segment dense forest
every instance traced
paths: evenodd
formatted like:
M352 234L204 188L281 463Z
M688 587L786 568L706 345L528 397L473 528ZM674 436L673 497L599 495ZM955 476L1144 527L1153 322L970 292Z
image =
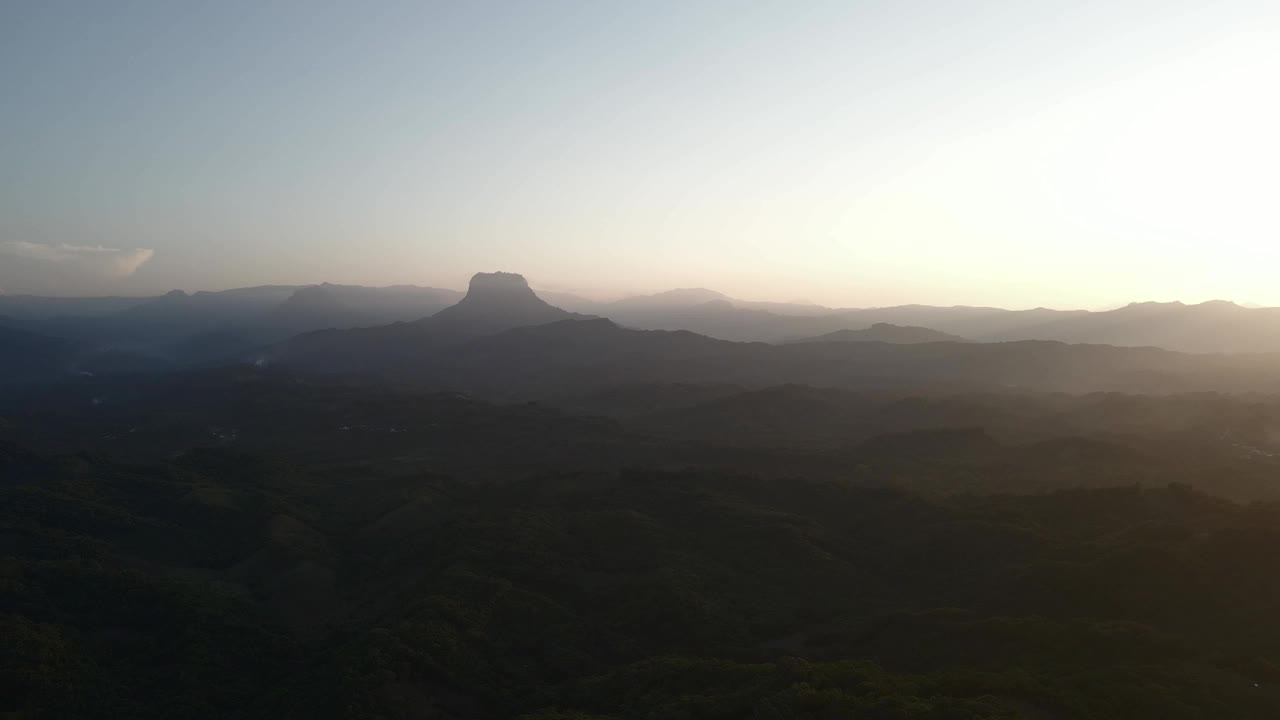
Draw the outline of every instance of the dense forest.
M766 392L682 388L666 393L693 403L637 410L629 392L615 392L612 417L590 416L537 405L495 405L458 395L306 379L279 372L233 368L178 375L83 379L9 395L0 437L3 710L12 717L675 718L1271 718L1280 713L1280 582L1270 570L1280 546L1280 518L1270 457L1242 440L1267 428L1272 406L1249 398L1077 396L866 397L792 387ZM815 394L834 404L849 441L761 445L761 421ZM692 430L737 407L742 421L709 434ZM939 418L1024 418L941 430ZM1159 459L1197 432L1207 436L1182 458ZM1085 426L1112 431L1110 440L1076 434ZM686 422L664 436L660 424Z

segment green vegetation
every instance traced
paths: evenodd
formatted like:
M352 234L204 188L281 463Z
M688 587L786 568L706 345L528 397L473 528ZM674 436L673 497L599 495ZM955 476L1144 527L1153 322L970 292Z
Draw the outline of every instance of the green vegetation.
M171 460L132 464L84 454L53 456L6 444L0 452L0 649L0 708L15 717L672 718L1271 718L1280 713L1280 578L1270 571L1280 546L1280 505L1237 505L1184 487L1071 490L1038 495L924 497L836 481L765 479L713 471L546 473L481 482L377 465L343 467L220 449L190 450Z
M1271 570L1280 547L1273 399L1267 397L983 394L898 397L791 386L749 391L727 385L624 388L575 398L609 420L528 404L497 406L463 395L314 380L246 367L183 374L83 379L0 396L0 716L18 718L297 718L440 719L1019 718L1275 718L1280 714L1280 579Z

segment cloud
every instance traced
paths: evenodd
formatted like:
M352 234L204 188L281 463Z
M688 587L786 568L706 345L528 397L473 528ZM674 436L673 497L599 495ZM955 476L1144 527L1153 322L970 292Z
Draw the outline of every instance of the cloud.
M155 253L154 249L142 248L126 249L97 246L86 246L63 244L52 245L22 241L0 241L0 255L8 255L38 261L52 263L102 277L121 279L130 276L151 259Z

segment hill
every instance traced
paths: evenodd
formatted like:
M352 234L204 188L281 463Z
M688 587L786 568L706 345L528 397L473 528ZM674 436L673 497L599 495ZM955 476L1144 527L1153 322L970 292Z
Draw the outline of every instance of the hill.
M189 294L179 289L155 298L64 299L60 298L5 298L16 313L6 324L40 334L66 338L79 344L85 362L105 371L177 368L221 362L241 357L257 348L280 342L295 334L329 328L367 327L425 318L453 304L462 294L453 291L409 286L374 288L323 284L316 286L268 286Z
M1280 547L1280 508L1273 504L1235 505L1178 486L925 499L900 490L709 472L542 473L497 484L435 474L323 465L212 448L131 464L97 456L48 454L0 440L0 535L6 538L6 593L0 711L25 717L142 718L552 718L748 717L762 707L781 717L1021 718L1087 717L1110 720L1222 717L1263 720L1280 714L1280 675L1267 659L1280 651L1280 636L1270 619L1280 591L1269 564ZM886 439L870 450L881 455L972 446L981 438L958 436Z
M545 302L532 291L523 276L514 273L497 272L493 273L478 273L472 277L467 293L457 304L446 308L421 324L448 328L474 335L490 334L516 327L539 325L569 319L582 317L553 306Z
M645 330L687 330L725 341L782 343L885 325L921 328L980 343L1034 340L1133 347L1153 347L1191 353L1280 353L1280 308L1246 307L1219 300L1190 306L1179 303L1138 303L1106 312L1064 311L1042 308L1011 310L989 307L908 305L857 309L829 308L805 302L788 303L744 301L707 288L683 288L605 303L558 291L545 294L555 300L555 308L610 319L623 327ZM10 318L7 324L45 335L58 336L181 364L190 353L173 347L194 337L215 333L237 335L242 341L220 347L219 351L274 343L296 334L320 330L366 327L421 320L457 303L464 295L454 290L409 286L378 288L324 284L308 286L270 286L188 294L178 290L156 298L50 298L27 296L0 296L0 314ZM523 283L524 303L534 309L529 317L488 327L485 331L564 319ZM472 307L475 328L485 325ZM882 341L898 342L886 335Z
M64 317L102 317L112 315L129 309L145 302L150 298L142 297L51 297L27 295L8 295L0 293L0 315L6 315L17 321L25 321Z
M794 343L819 342L882 342L894 344L907 344L941 342L966 342L965 338L922 327L899 326L886 323L877 323L868 328L857 330L840 330L810 338L805 338L788 341Z
M13 385L41 380L54 379L75 371L74 362L80 350L74 342L29 332L21 329L0 325L0 385Z
M590 312L631 328L658 330L687 330L719 339L743 342L784 342L846 330L859 330L880 323L904 326L925 327L966 338L983 339L1013 333L1058 319L1079 315L1085 311L1059 311L1043 309L1014 311L992 308L909 306L862 309L831 309L813 305L741 301L707 290L666 293L593 306Z
M498 398L544 398L587 392L619 384L725 383L753 387L793 383L854 389L1001 390L1080 392L1105 391L1160 393L1195 391L1280 391L1280 378L1274 371L1280 359L1270 355L1204 356L1182 354L1150 348L1127 348L1047 342L887 344L883 343L810 343L783 345L726 342L686 332L642 331L623 328L607 320L567 320L484 335L467 332L467 325L432 321L336 334L318 334L294 339L270 360L281 365L328 372L363 373L439 389L460 390Z
M1280 589L1269 568L1280 549L1275 397L1223 395L895 394L880 385L857 392L798 386L609 385L574 398L613 410L614 419L579 416L534 403L496 404L463 395L308 377L263 368L233 367L190 372L78 378L0 391L0 524L6 585L0 623L0 713L19 717L254 718L739 718L766 706L788 717L1021 718L1270 718L1280 711L1280 634L1272 620ZM801 346L726 343L684 332L632 331L598 319L517 328L464 340L448 351L448 381L545 392L567 376L608 382L612 367L660 378L666 356L718 378L723 352L760 351L746 364L812 362ZM1000 349L1001 345L814 343L847 363L850 350Z
M377 327L307 333L294 338L269 352L265 357L270 363L329 372L396 374L407 372L448 348L473 338L527 325L536 325L585 317L551 306L536 295L520 274L500 273L477 273L472 279L466 296L456 304L420 320Z
M326 283L299 289L273 310L264 322L272 326L294 332L304 332L322 329L372 326L415 320L430 316L457 302L463 295L456 291L414 286L368 287L337 285Z
M1111 311L1085 314L1016 330L992 334L991 339L1022 339L1026 338L1132 346L1152 346L1193 353L1243 353L1280 351L1280 308L1248 308L1224 301L1212 301L1193 305L1179 303L1136 303Z
M260 286L220 291L201 291L189 294L181 290L173 290L163 295L146 301L122 311L119 316L124 318L173 319L189 320L200 319L237 319L246 314L270 310L296 292L297 288L293 286Z

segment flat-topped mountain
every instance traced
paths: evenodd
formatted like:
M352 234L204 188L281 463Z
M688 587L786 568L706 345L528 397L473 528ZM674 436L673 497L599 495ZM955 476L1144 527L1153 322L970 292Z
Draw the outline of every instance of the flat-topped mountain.
M400 374L409 371L443 349L473 338L520 327L587 318L550 305L534 294L523 276L513 273L477 273L470 282L468 293L461 301L431 316L412 322L365 328L319 331L297 336L267 354L271 362L324 371Z
M548 303L518 273L477 273L467 291L415 286L365 287L325 283L305 286L270 285L211 292L174 291L152 298L47 298L27 296L0 296L0 314L9 317L8 325L39 334L71 340L92 351L99 347L138 353L181 365L193 360L218 361L251 348L264 348L303 333L332 329L372 328L398 323L425 323L433 334L461 338L575 318L606 317L626 329L684 331L735 342L882 342L905 344L967 340L981 343L1032 340L1133 347L1153 347L1189 353L1247 353L1280 352L1280 308L1251 308L1220 300L1197 304L1142 302L1107 311L1034 309L1010 310L992 307L908 305L841 310L811 304L744 301L705 287L684 288L603 303L563 293L549 293L556 303Z
M298 336L263 355L262 360L311 371L375 375L407 383L501 397L533 398L588 392L619 383L728 383L751 387L790 383L857 389L900 388L1000 390L1168 392L1194 390L1273 391L1280 387L1271 370L1277 358L1263 355L1205 358L1150 348L1130 348L1056 341L964 342L961 335L923 326L878 322L868 327L835 327L806 341L776 345L727 341L691 331L646 331L619 319L593 319L554 307L537 296L522 276L512 273L478 273L472 280L466 298L422 321L351 330L314 332ZM1015 312L990 308L909 306L808 317L784 317L765 311L740 308L721 298L691 307L661 307L645 316L698 327L709 318L717 318L724 335L749 336L763 323L779 334L790 328L865 321L865 317L926 317L976 329L1003 325L1007 333L1035 335L1033 328L1054 317L1064 327L1072 321L1131 315L1156 318L1189 310L1212 318L1252 312L1227 304L1187 307L1136 306L1113 313L1063 313L1042 309Z
M444 325L473 334L485 334L522 326L543 324L576 317L582 317L548 304L534 293L522 275L508 272L478 273L472 277L467 294L456 304L442 310L426 321L434 325Z

